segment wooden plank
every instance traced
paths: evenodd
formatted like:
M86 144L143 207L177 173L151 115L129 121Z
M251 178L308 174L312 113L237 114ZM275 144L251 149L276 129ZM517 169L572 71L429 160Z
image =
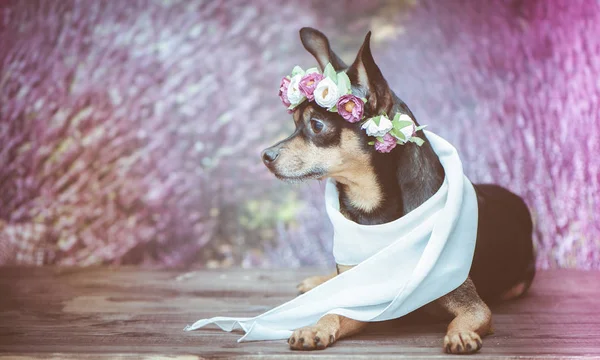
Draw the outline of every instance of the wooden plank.
M410 316L404 319L371 325L367 332L318 352L290 352L285 341L236 343L242 333L225 333L213 327L191 332L182 332L184 326L198 319L219 315L250 316L261 313L295 296L295 285L304 277L327 272L319 269L269 270L251 270L243 269L190 271L145 270L136 268L49 268L0 268L0 359L150 359L159 358L182 359L220 358L259 359L378 359L393 358L426 359L457 358L443 354L441 345L446 323ZM484 347L477 357L487 359L520 358L552 359L557 358L600 358L600 273L569 270L539 272L528 296L522 299L493 307L495 334L484 339Z

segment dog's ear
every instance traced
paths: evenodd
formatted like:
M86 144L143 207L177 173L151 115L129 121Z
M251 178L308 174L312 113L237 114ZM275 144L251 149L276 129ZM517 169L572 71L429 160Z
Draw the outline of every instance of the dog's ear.
M368 91L367 96L367 102L366 107L372 115L376 115L383 112L388 113L391 111L393 104L393 96L388 84L374 60L370 48L370 43L371 31L366 36L362 46L360 49L354 62L347 70L347 74L353 85L358 85Z
M313 28L305 27L300 30L300 35L301 41L306 50L312 54L316 59L322 72L328 63L331 63L335 70L338 71L347 67L345 63L335 54L331 48L327 38L323 33Z

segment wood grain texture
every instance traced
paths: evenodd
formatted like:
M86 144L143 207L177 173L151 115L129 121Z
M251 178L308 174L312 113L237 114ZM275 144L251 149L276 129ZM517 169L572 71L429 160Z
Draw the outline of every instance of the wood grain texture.
M127 268L0 268L0 359L231 359L309 359L384 359L388 358L427 359L456 358L442 353L442 340L447 323L412 316L399 320L374 324L365 333L318 352L290 352L285 341L236 343L242 333L227 333L212 327L192 332L183 332L184 326L199 319L218 315L249 316L261 313L294 297L296 284L307 276L325 274L326 270L311 269L291 270L252 270L240 269L184 272ZM474 358L491 359L526 359L583 358L600 359L600 272L586 272L569 270L539 272L528 296L522 299L493 307L495 334L484 339L484 348Z

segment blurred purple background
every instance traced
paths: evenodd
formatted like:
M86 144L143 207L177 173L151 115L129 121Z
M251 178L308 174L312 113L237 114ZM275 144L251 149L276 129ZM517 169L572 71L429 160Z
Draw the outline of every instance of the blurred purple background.
M600 268L600 1L588 0L458 1L454 0L295 2L269 1L133 1L33 1L0 1L0 264L136 264L146 266L271 266L331 265L331 230L322 203L323 184L315 182L296 187L278 182L261 164L259 150L286 136L293 124L277 96L279 81L295 65L314 66L314 59L301 47L297 31L303 26L314 26L328 35L335 51L350 63L368 30L373 30L373 53L393 89L409 105L419 121L457 145L470 178L476 182L497 182L524 196L534 215L539 267Z

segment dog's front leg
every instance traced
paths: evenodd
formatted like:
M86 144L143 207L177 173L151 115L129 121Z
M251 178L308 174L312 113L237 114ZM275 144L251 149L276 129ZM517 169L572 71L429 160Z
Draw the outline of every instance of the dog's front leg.
M335 272L333 273L328 275L320 276L314 276L304 279L301 283L297 285L297 288L300 294L302 294L309 291L334 277L339 273Z
M309 350L324 349L332 344L339 339L353 335L363 330L367 323L334 314L329 314L322 317L315 325L302 328L295 330L292 335L288 340L289 347L294 350ZM337 265L337 271L329 276L320 277L324 282L350 269L354 266Z
M440 305L447 311L455 317L448 326L447 333L444 339L444 348L446 352L456 354L477 352L482 346L482 342L481 338L487 335L491 332L492 318L491 311L479 296L472 281L469 277L463 284L453 291L437 300L436 303Z
M329 314L322 317L315 325L302 328L295 330L292 335L288 340L290 348L294 350L320 350L332 345L336 341L342 338L358 333L365 327L366 323L362 322L338 315L333 314Z

